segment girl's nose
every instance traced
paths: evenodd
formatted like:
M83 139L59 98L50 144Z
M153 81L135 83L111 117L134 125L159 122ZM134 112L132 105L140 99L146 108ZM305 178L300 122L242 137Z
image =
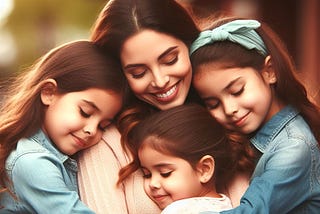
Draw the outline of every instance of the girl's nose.
M228 115L233 115L238 112L238 104L234 99L230 98L226 100L223 105L225 114Z
M90 136L94 136L96 134L97 130L97 125L92 123L88 123L83 129L83 130L86 134Z
M149 185L151 189L159 189L161 185L160 184L159 180L157 178L153 177L150 179L150 181Z

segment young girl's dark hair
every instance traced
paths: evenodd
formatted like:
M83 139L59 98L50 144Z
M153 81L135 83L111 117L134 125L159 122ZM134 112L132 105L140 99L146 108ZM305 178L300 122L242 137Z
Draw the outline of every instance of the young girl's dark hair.
M43 83L48 79L54 79L57 83L58 93L63 94L73 92L82 91L91 88L108 89L118 94L124 94L125 77L122 75L120 65L111 57L104 54L91 42L87 41L75 41L56 48L50 51L42 57L28 70L19 75L7 90L5 98L1 109L0 120L0 185L1 187L0 192L6 190L8 179L5 168L5 162L12 150L16 148L17 143L19 139L33 135L42 126L44 115L44 106L41 101L40 93L43 88Z
M233 174L241 167L241 160L239 163L239 155L233 151L234 144L238 142L239 139L230 136L227 132L210 114L204 107L196 104L188 104L179 106L164 111L160 111L150 116L146 119L136 125L131 131L129 135L129 140L131 144L135 146L136 150L133 156L133 161L128 165L120 170L118 184L120 183L140 167L138 155L138 150L147 143L152 148L164 154L181 158L189 162L194 169L201 158L206 155L211 155L215 161L215 171L214 182L219 189L226 188L229 181L233 178Z
M255 30L259 34L263 41L271 58L272 66L275 71L277 81L274 85L275 94L284 104L293 106L298 109L309 125L319 143L320 141L320 111L319 107L308 99L308 96L305 88L297 76L297 71L293 61L284 44L272 29L271 29L263 22L260 27ZM251 67L259 71L263 68L265 61L265 57L255 50L249 50L238 44L228 41L221 41L203 46L191 55L191 61L195 75L198 67L207 63L214 64L220 68L243 67ZM224 17L213 23L209 29L213 29L231 21L239 19L234 17Z

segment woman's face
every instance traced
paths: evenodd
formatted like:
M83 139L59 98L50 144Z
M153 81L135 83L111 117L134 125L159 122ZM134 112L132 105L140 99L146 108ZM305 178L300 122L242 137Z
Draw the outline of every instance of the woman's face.
M168 35L151 30L143 30L126 40L122 47L120 56L123 70L132 91L138 98L161 110L165 110L183 104L187 96L191 82L192 72L188 49L186 45L180 40Z

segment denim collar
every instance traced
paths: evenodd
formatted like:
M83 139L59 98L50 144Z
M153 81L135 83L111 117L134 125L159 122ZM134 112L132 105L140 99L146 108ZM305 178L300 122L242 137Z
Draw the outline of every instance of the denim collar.
M264 153L266 149L268 146L288 122L298 115L299 113L295 108L289 105L285 107L271 118L255 135L255 136L250 139L251 142L260 152Z
M45 148L50 152L56 156L60 161L64 162L70 157L62 153L55 147L54 146L52 142L48 138L42 130L41 129L32 136L30 138Z

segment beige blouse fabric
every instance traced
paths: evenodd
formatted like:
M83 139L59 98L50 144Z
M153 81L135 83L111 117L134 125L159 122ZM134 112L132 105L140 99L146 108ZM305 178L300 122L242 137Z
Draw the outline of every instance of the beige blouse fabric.
M78 165L79 163L78 181L81 200L97 213L100 214L113 214L117 213L122 214L147 214L160 213L159 209L144 192L143 187L143 179L141 173L137 172L132 178L127 179L125 184L118 188L116 184L118 177L118 171L129 162L129 158L124 153L120 144L120 135L117 129L113 125L105 133L102 139L98 144L83 151L79 154Z

